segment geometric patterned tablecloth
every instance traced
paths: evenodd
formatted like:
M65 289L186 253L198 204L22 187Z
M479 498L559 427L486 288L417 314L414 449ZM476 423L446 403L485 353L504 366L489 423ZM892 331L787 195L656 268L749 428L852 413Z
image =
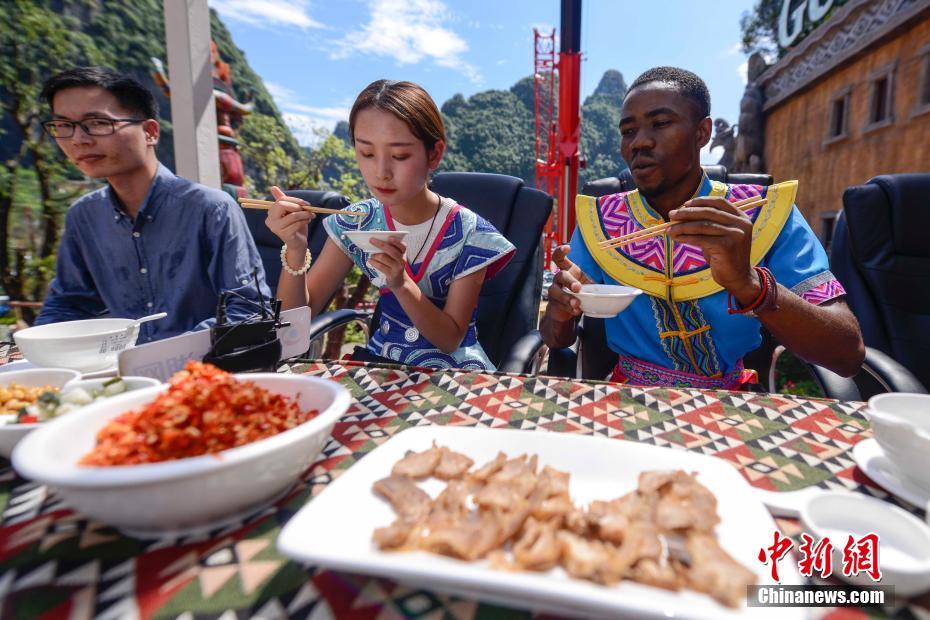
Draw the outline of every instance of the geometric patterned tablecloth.
M851 489L883 498L887 497L855 468L849 450L871 433L861 412L862 404L765 394L629 387L607 383L483 373L414 371L321 361L291 369L336 380L350 390L355 402L337 425L320 458L285 498L229 527L195 539L139 541L73 513L42 486L20 479L3 459L0 468L0 617L9 618L357 618L427 617L486 618L527 614L401 586L388 581L300 566L279 555L274 542L283 524L305 503L359 459L394 434L408 427L430 424L515 428L533 432L566 432L598 435L709 454L729 461L752 485L769 490L794 490L809 486ZM906 608L902 617L914 617Z

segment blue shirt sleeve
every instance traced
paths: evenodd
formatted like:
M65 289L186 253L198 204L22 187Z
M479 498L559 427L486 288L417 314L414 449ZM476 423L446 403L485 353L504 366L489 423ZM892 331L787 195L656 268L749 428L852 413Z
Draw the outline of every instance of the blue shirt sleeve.
M820 279L833 279L829 267L829 260L825 250L795 205L792 212L772 247L760 263L770 269L778 282L788 289L795 289L800 285Z
M204 228L209 246L210 258L207 267L209 278L217 295L225 291L239 293L227 295L227 316L230 321L244 320L260 312L260 302L253 278L253 272L257 269L259 286L266 305L271 298L260 257L241 209L230 198L206 210ZM215 323L215 317L200 322L194 329L204 329Z
M575 264L595 283L606 284L604 272L595 260L586 246L579 228L576 226L570 241L571 249L567 257Z
M75 211L69 210L65 218L65 223L56 263L56 276L52 281L40 312L35 322L36 325L93 318L105 313L107 309L103 302L81 252L77 241L74 218L78 216Z

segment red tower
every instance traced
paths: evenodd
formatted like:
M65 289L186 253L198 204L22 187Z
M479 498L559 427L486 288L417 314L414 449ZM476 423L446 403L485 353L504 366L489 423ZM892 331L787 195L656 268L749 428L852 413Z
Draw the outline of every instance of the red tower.
M558 61L555 60L555 30L547 35L534 31L535 150L537 186L557 199L554 222L551 218L546 229L546 263L548 267L553 243L568 243L575 226L575 198L578 188L578 173L580 166L580 72L581 57L580 46L581 0L561 0L561 31ZM556 92L559 107L555 111Z

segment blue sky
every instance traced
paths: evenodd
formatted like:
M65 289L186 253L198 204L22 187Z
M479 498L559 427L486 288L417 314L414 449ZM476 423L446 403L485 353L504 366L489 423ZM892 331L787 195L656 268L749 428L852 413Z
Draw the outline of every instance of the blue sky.
M440 105L456 93L468 96L489 89L505 89L533 71L533 26L548 30L559 25L559 0L209 0L210 6L217 10L255 71L262 77L301 143L311 143L314 126L330 129L347 114L355 95L368 83L379 78L406 79L422 84ZM641 72L655 65L675 65L694 71L708 83L712 98L712 115L736 122L745 79L746 56L740 51L739 17L753 6L753 0L719 0L709 3L686 0L582 0L582 98L591 93L606 69L620 70L628 84ZM705 163L716 162L722 151L702 155Z

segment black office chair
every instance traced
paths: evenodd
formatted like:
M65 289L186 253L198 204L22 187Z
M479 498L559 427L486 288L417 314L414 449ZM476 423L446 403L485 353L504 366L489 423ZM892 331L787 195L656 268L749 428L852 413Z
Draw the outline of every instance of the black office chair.
M847 291L847 303L859 321L867 348L866 375L855 377L857 386L864 399L880 391L903 391L927 393L926 386L930 385L930 247L926 232L930 226L930 174L879 175L863 185L848 188L843 195L844 210L836 222L831 248L831 269Z
M552 198L543 192L528 186L519 178L491 173L448 172L435 175L430 187L440 195L452 198L488 220L516 247L516 253L507 266L492 279L485 282L479 295L477 324L478 340L491 361L503 372L529 372L542 347L542 341L536 329L542 288L543 257L542 232L552 210ZM344 309L314 317L311 327L311 340L317 339L333 328L354 321L371 322L371 315L350 309ZM534 337L520 339L533 331Z
M267 283L274 296L282 269L280 260L281 240L267 228L265 221L268 211L255 209L243 209L248 227L259 252L265 272ZM349 205L349 200L343 195L334 191L316 190L288 190L287 195L303 199L314 206L335 209L340 209ZM313 257L318 256L326 240L326 233L322 225L324 217L318 217L311 221L308 230L308 245Z

